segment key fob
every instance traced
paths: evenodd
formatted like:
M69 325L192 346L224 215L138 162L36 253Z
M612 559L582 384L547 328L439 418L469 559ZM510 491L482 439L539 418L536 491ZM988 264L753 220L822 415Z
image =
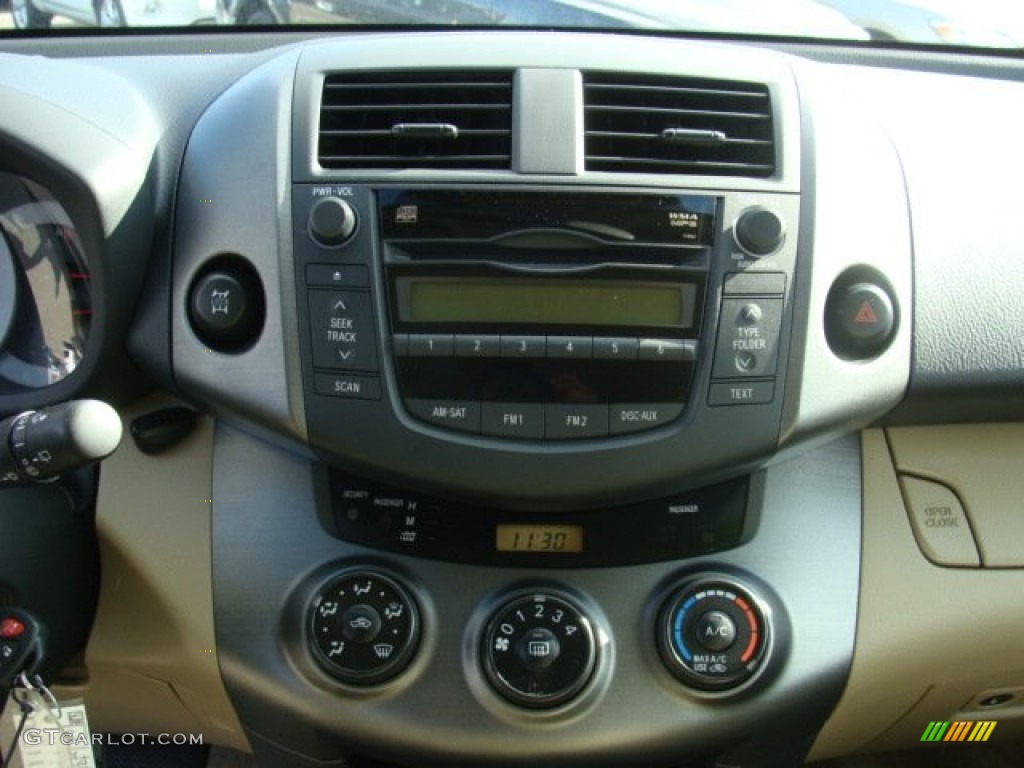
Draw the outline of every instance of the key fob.
M43 660L43 649L44 632L40 624L30 613L14 608L0 606L0 692L6 691L16 676L24 671L30 678Z

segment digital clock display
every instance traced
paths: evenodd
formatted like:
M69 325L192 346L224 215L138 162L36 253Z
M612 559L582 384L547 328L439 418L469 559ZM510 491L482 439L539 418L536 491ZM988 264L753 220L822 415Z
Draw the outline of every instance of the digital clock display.
M562 553L581 553L583 549L583 526L570 525L500 524L496 529L496 550L501 552Z

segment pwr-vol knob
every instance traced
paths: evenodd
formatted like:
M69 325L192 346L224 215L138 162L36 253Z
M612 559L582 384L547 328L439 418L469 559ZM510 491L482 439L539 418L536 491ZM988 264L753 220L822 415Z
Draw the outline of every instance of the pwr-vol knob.
M670 671L687 686L704 691L726 691L740 687L756 676L765 664L771 646L770 629L766 609L751 590L734 578L723 577L699 577L688 582L667 599L659 615L657 636L660 655Z
M357 222L356 212L348 202L336 197L325 197L316 201L311 208L308 221L308 229L310 234L316 242L326 247L337 247L348 241L355 233Z

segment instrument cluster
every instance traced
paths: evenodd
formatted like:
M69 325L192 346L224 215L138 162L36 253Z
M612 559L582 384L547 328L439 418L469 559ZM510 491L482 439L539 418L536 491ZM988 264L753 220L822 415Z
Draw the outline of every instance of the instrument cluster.
M46 188L30 179L10 173L0 173L0 396L38 390L62 381L73 373L83 361L88 337L93 323L93 301L90 266L79 233L66 210Z

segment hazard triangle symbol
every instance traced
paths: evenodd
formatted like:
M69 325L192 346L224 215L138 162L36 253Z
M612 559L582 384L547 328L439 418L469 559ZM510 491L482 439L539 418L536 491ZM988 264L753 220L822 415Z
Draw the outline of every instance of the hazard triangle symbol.
M874 324L880 322L876 312L872 307L869 301L865 300L862 304L854 320L857 324Z

